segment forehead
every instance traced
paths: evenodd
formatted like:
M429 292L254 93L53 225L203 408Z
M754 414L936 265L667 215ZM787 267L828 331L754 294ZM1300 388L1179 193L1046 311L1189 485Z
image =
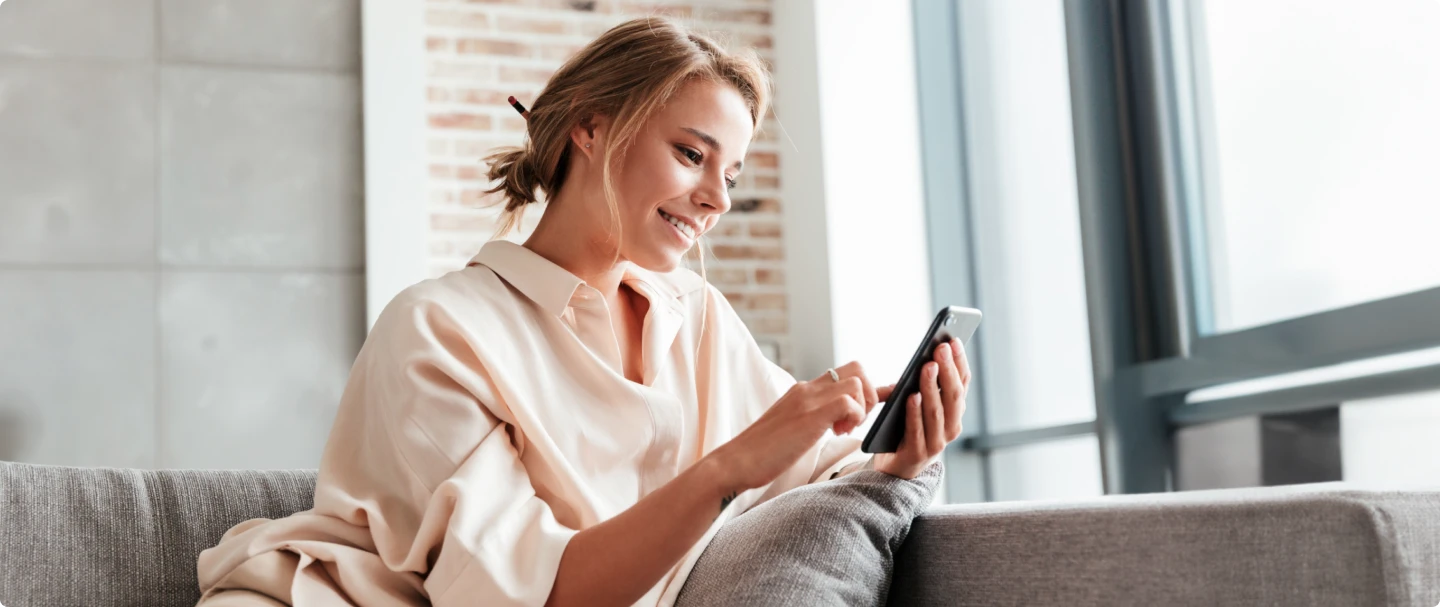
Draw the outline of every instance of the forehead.
M702 79L696 79L684 85L652 118L653 124L667 131L690 128L705 132L719 141L726 155L742 155L754 131L748 105L738 90L733 86Z

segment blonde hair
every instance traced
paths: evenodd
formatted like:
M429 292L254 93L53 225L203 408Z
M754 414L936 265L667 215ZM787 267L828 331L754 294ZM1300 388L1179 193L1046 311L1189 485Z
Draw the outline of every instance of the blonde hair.
M770 73L751 48L739 53L728 52L713 40L662 16L648 16L621 23L591 42L561 66L529 109L525 144L500 148L487 155L488 178L497 184L487 193L501 193L504 206L501 225L495 236L504 236L518 225L526 205L554 196L561 189L567 173L570 129L597 114L611 118L611 134L606 140L600 157L607 159L601 172L604 193L619 243L618 205L613 186L612 167L620 163L646 121L688 82L699 78L734 86L746 101L756 130L768 109L771 94Z

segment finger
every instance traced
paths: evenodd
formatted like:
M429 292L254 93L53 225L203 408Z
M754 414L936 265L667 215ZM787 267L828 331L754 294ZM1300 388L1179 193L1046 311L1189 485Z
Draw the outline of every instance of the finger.
M863 396L861 400L864 404L867 412L879 402L878 395L871 382L864 372L858 361L852 361L841 368L841 376L858 378L862 382Z
M877 388L877 402L888 402L895 388L895 384L891 384Z
M940 366L940 385L943 402L946 425L944 429L944 436L947 443L958 435L961 423L961 409L964 397L964 387L953 356L947 356Z
M926 456L937 453L945 446L944 436L944 408L937 380L938 370L938 365L934 363L926 363L921 383L922 407L926 429L927 447Z
M840 387L845 395L853 400L861 406L862 414L868 414L869 408L866 404L865 387L863 381L857 377L851 376L843 379Z
M956 365L961 377L962 383L967 391L972 377L970 365L968 361L968 357L963 344L957 339L955 339L954 354L956 361Z
M924 461L926 453L924 453L926 444L925 431L921 410L921 395L917 393L906 399L906 426L905 437L900 448L903 452L907 450L912 453L916 461Z
M852 397L848 394L840 396L837 403L842 410L841 417L833 424L833 429L837 435L847 434L864 422L865 412L861 404Z

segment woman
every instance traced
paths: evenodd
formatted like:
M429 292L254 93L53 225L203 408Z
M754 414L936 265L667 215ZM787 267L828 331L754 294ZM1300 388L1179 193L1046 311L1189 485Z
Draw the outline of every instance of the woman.
M665 19L647 18L624 23L599 37L559 70L529 111L527 145L491 155L490 176L506 199L507 229L540 193L549 205L525 245L492 240L465 269L411 286L382 312L355 363L321 462L314 509L281 519L242 522L199 558L203 605L671 605L707 541L728 519L791 488L866 468L913 479L958 435L969 371L959 343L941 347L925 372L923 395L907 403L911 431L899 452L865 458L851 432L890 391L875 387L853 362L811 381L797 382L767 360L725 299L699 276L680 267L682 257L730 206L729 193L769 99L768 75L754 56L737 56Z

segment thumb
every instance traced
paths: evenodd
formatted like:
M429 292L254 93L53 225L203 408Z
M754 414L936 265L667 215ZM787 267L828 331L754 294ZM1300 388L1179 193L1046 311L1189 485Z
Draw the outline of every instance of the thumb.
M876 390L878 402L887 402L895 387L894 383L889 385L880 387Z

